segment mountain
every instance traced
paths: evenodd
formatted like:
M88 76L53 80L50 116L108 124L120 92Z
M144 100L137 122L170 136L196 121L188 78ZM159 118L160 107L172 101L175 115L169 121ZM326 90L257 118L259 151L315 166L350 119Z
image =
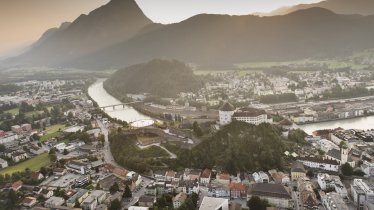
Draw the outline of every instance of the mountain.
M373 15L374 13L374 1L372 0L325 0L327 1L322 1L317 3L311 4L300 4L295 6L289 7L284 7L271 12L272 13L259 13L259 15L264 16L268 16L283 15L288 14L295 11L305 9L316 7L319 7L327 9L332 11L338 14L352 14L369 15Z
M294 12L285 16L261 17L251 15L245 16L213 15L204 14L198 15L179 23L164 26L110 47L102 49L94 53L80 57L64 65L81 68L117 68L157 58L176 59L196 64L213 66L253 61L272 61L293 60L314 57L338 56L349 54L356 50L368 49L374 47L374 16L344 15L339 15L323 8L313 8Z
M158 58L181 60L185 62L209 66L228 65L238 63L254 61L283 61L309 58L334 57L349 55L356 51L374 48L374 16L348 15L337 14L326 9L317 7L296 11L286 15L266 17L260 17L252 15L238 16L203 14L192 17L179 23L164 25L152 23L141 11L133 0L112 0L109 4L77 19L64 30L54 33L27 53L12 60L13 64L40 66L69 67L87 69L117 69Z
M193 73L192 69L183 63L175 60L170 61L166 60L155 59L147 63L137 64L118 71L111 76L104 84L106 90L113 95L119 98L123 98L128 93L136 94L139 93L150 93L153 95L164 97L173 97L182 92L190 92L196 90L202 86L195 75Z
M64 24L62 27L48 30L40 39L34 47L26 53L9 61L9 63L22 64L38 66L58 66L61 62L65 62L78 57L128 39L132 37L145 27L153 23L145 16L134 0L112 0L107 4L91 12L87 15L82 15L70 24Z

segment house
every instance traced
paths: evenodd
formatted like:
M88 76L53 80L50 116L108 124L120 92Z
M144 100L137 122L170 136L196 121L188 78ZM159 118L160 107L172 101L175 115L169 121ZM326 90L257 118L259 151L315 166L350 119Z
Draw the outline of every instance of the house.
M138 201L139 206L153 208L154 205L156 201L156 198L155 197L147 196L141 196Z
M179 188L178 186L179 192L183 192L189 195L191 195L193 193L199 194L200 190L199 183L198 181L183 181L183 180L179 182Z
M8 162L5 160L1 158L0 159L0 169L8 167Z
M295 163L294 161L291 167L291 179L294 181L298 180L299 178L307 176L306 175L306 171L302 163L300 162L295 161Z
M33 189L33 193L37 195L41 193L43 189L39 187L35 186Z
M248 191L247 200L249 200L253 196L257 196L261 198L261 199L265 199L271 204L279 208L284 209L291 208L293 207L293 203L291 195L289 191L284 186L280 184L260 183L256 183L251 185L250 186Z
M65 168L54 168L53 170L53 174L57 176L61 176L65 175L67 171L66 170Z
M221 198L205 197L204 197L200 206L199 210L229 210L229 204L228 199Z
M172 202L173 200L173 205L174 209L178 209L185 201L187 198L187 194L183 193L185 192L181 192L178 194L174 197L173 196Z
M54 208L52 207L62 206L65 202L65 200L63 198L59 197L51 196L53 197L51 197L44 202L44 206L48 208Z
M168 181L172 181L176 176L177 172L176 172L172 170L168 170L167 172L166 170L165 176L165 180Z
M31 179L35 181L39 181L43 179L44 179L44 175L42 173L38 172L32 172L31 175Z
M193 181L197 180L198 181L200 177L201 173L201 170L195 169L185 169L185 171L183 177L184 180L188 180Z
M203 185L208 185L210 182L211 177L211 173L212 173L210 169L204 169L201 173L200 180L200 184Z
M237 198L245 198L247 194L247 186L241 183L230 183L229 186L230 194L230 198L236 199Z
M258 173L256 172L252 174L252 175L256 183L269 183L269 176L265 173L262 171L258 172Z
M229 185L230 181L230 175L227 173L222 172L218 174L217 173L216 180L217 182L224 185Z
M37 199L34 197L25 197L22 202L22 205L26 207L30 207L29 208L33 206L37 203Z
M42 188L41 195L46 199L48 199L53 196L54 193L53 190L49 190L44 188L43 190Z
M93 210L106 199L107 194L105 191L99 190L94 190L85 198L81 204L82 209L85 210Z
M87 198L88 194L88 190L84 189L79 189L77 192L66 201L66 206L70 207L74 207L76 202L81 203L82 203L85 198Z
M215 186L210 185L208 188L208 196L211 197L229 197L230 195L230 190L228 186L227 187Z
M286 184L290 183L290 180L289 175L282 172L278 172L275 170L270 170L269 173L273 179L276 184Z
M153 183L150 184L145 187L145 195L154 196L158 195L157 194L157 189L155 184Z
M28 156L26 152L24 151L16 151L12 153L11 156L12 160L17 163L18 162L19 162L28 158Z
M23 184L24 183L20 180L15 182L11 185L11 189L16 192L17 191L22 188Z

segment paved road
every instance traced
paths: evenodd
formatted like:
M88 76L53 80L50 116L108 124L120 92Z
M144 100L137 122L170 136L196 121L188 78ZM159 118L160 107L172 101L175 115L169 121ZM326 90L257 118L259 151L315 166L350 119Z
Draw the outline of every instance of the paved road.
M104 159L105 163L111 164L112 165L116 167L124 169L124 168L117 164L114 159L111 152L109 138L108 139L109 132L108 128L99 120L97 120L97 122L105 138L104 149L103 147ZM123 208L121 209L126 209L131 206L135 204L138 200L140 196L144 195L145 189L146 186L150 184L152 180L145 177L142 177L142 181L143 180L141 185L136 191L132 192L133 197L129 203L125 202L123 202Z
M109 131L106 126L101 122L103 121L97 120L97 122L105 138L104 149L103 147L104 159L105 163L107 163L117 167L122 168L122 167L118 165L115 161L113 157L110 149L110 145L108 135L109 135Z
M164 147L160 145L162 144L159 143L153 143L155 144L151 144L144 146L138 145L138 147L142 149L147 148L152 146L156 146L159 147L168 153L171 159L176 159L177 157L177 155L171 152Z

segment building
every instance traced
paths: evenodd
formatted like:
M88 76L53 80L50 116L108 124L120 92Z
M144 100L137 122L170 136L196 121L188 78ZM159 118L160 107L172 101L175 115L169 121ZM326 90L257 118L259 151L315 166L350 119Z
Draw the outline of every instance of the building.
M25 197L22 202L22 205L26 207L30 207L29 208L33 206L37 203L37 199L34 197Z
M230 181L230 175L227 173L222 172L218 174L217 173L216 180L217 182L224 185L229 185Z
M269 173L273 179L276 184L286 184L290 183L290 179L289 175L282 172L278 172L275 170L270 170Z
M199 210L229 210L229 206L228 199L221 198L205 197L204 197L200 206Z
M374 163L369 162L365 160L364 160L360 167L363 172L367 175L370 176L374 176Z
M341 197L340 195L334 192L333 192L322 195L321 196L322 204L324 205L327 210L349 210L349 209L347 205Z
M17 191L21 189L23 185L23 182L20 180L15 182L11 185L11 189L16 192Z
M211 177L211 173L212 173L210 169L204 169L201 173L200 180L200 184L204 185L208 185L210 183Z
M135 206L131 206L127 209L130 210L149 210L149 207L145 207Z
M296 161L292 164L291 169L291 179L294 181L298 180L298 179L306 176L306 171L303 164L300 162Z
M314 157L298 157L297 161L301 162L304 165L308 167L313 168L322 169L322 170L338 172L340 164L335 160L325 159Z
M19 138L18 134L11 132L6 132L8 133L2 134L4 135L0 137L0 144L4 144L17 140Z
M155 197L147 196L141 196L139 199L138 204L139 202L139 206L153 208L154 205L156 201L156 198Z
M343 198L347 198L348 196L348 192L347 190L341 181L339 176L336 176L323 173L318 173L317 176L317 181L319 185L322 190L332 189L339 195Z
M252 174L252 175L256 183L269 183L269 176L265 173L262 171L258 172L258 173L256 172Z
M172 202L173 200L173 205L174 209L178 209L185 201L187 198L187 194L183 193L185 192L181 192L178 194L174 197L173 196Z
M232 117L235 111L235 107L231 104L229 102L225 102L221 108L219 110L219 124L222 126L226 125L231 123L232 119Z
M44 206L48 208L54 208L52 207L62 206L65 202L65 200L63 198L59 197L51 196L53 197L51 197L47 200L45 201Z
M73 161L75 160L71 161L67 164L66 165L65 167L69 170L71 170L78 173L83 174L83 175L89 173L88 165L85 163L78 161Z
M271 123L273 122L272 118L268 117L267 113L263 110L250 107L244 107L234 112L233 116L232 114L232 119L235 120L245 122L250 124L257 125L264 123Z
M93 210L100 204L105 200L107 195L105 191L99 190L95 190L91 192L92 193L88 195L81 204L82 209L85 210Z
M22 124L21 127L23 131L27 132L31 132L32 131L32 127L31 124Z
M241 183L230 183L229 186L230 194L230 198L235 198L233 199L240 198L245 198L247 194L247 186Z
M69 207L74 207L77 200L80 203L82 203L85 198L87 198L88 194L88 190L84 189L81 189L79 190L72 196L66 201L66 205Z
M8 167L8 162L5 160L1 158L0 159L0 169Z
M354 179L352 184L351 185L351 192L354 202L358 209L362 210L366 202L370 203L374 203L374 190L373 186L370 186L361 179Z
M300 199L301 203L305 210L313 210L318 209L318 200L316 195L313 189L312 183L310 181L307 177L302 177L304 178L299 178L297 183L299 192L300 192Z
M22 129L21 126L17 125L13 125L12 127L11 125L11 131L17 134L21 134L22 133Z
M257 184L252 184L249 188L247 198L248 201L252 196L257 196L261 198L261 199L265 199L271 204L279 208L288 209L286 208L291 208L293 207L293 203L292 198L289 191L282 185L281 184L259 183L255 183Z

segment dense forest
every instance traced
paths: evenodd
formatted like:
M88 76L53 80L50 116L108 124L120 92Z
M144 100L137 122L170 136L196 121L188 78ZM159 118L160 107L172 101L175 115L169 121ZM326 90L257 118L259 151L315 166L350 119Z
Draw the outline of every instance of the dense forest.
M185 64L175 60L170 61L157 59L146 63L134 65L118 71L111 76L104 84L105 89L113 95L119 98L123 98L125 94L132 93L134 94L139 93L149 93L156 96L165 97L173 97L182 92L188 92L195 91L202 86L202 82L193 73L192 69Z
M159 159L166 158L170 157L168 153L159 147L155 146L150 147L145 149L141 149L136 145L137 139L136 135L129 135L120 130L118 131L112 131L109 136L110 143L110 147L114 158L117 163L123 166L128 169L136 171L140 173L143 173L154 167L158 165L162 165Z
M211 137L205 140L200 144L191 150L178 149L177 147L169 144L163 145L178 155L178 160L170 160L169 165L177 170L180 167L208 168L217 167L221 168L231 173L243 171L268 170L269 169L276 168L281 169L283 165L282 153L284 148L279 131L269 124L262 124L258 126L251 125L243 122L233 122L223 128Z

